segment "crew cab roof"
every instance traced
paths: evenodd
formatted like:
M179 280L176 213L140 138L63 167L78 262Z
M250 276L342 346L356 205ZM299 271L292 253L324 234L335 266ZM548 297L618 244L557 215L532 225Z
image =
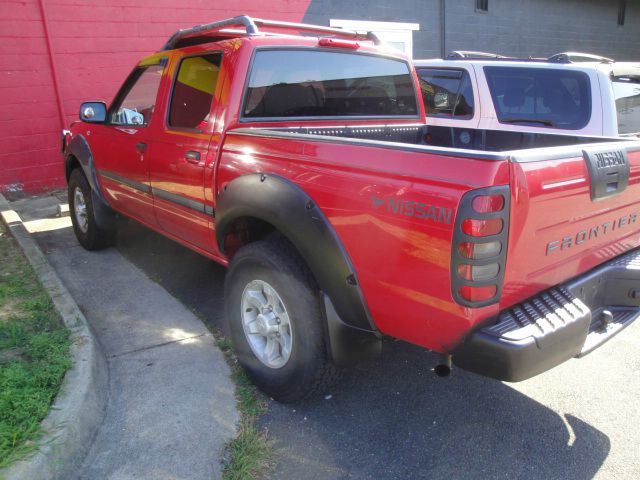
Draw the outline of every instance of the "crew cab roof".
M307 24L253 18L246 15L242 15L228 19L199 25L190 28L177 30L169 39L158 53L169 50L179 49L196 45L203 45L233 39L239 40L243 43L248 43L255 47L260 46L318 46L321 39L332 39L321 46L332 48L355 50L376 53L387 50L399 58L407 59L404 54L385 46L373 32L362 32L330 27Z
M228 36L217 35L206 42L199 42L197 45L201 47L227 41L237 42L238 46L253 48L266 47L316 47L334 50L338 52L351 53L368 53L390 57L408 61L408 57L402 52L393 48L382 45L376 45L368 41L353 41L345 40L346 43L357 43L357 48L344 48L337 44L332 46L320 45L319 41L328 37L305 36L286 34L274 34L269 32L259 36L237 36L232 34ZM162 54L166 51L160 51L156 54ZM184 46L176 49L179 50L188 46Z

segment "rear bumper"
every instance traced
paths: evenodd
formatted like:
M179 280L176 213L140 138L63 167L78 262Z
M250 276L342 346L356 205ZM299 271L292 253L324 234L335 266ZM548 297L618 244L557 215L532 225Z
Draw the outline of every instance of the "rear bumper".
M598 347L618 333L640 316L640 248L606 263L579 277L541 293L500 313L496 321L475 331L453 352L453 363L464 369L501 380L514 382L524 380L543 372L573 357L581 357Z

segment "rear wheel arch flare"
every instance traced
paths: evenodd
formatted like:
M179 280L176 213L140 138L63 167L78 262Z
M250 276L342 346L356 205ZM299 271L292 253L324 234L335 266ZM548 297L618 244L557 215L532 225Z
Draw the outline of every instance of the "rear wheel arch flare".
M216 207L216 232L218 247L225 253L225 238L239 219L255 219L263 225L271 226L285 237L295 248L306 263L322 291L328 295L341 319L349 325L361 329L371 331L376 329L371 319L358 283L355 270L333 227L312 198L301 188L293 182L278 175L256 173L240 176L228 183L218 199Z

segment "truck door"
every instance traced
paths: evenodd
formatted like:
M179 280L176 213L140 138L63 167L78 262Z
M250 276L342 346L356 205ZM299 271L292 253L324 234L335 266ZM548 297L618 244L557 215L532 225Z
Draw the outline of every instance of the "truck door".
M164 68L164 61L158 57L153 64L146 63L139 66L133 71L116 97L109 111L106 125L92 129L94 134L90 141L98 146L93 150L96 154L95 162L103 189L111 205L118 210L147 224L156 225L153 209L153 202L149 180L149 153L150 125Z
M171 66L173 82L164 114L164 124L154 137L151 158L151 182L156 217L160 227L172 236L211 253L214 253L213 228L213 204L205 198L205 178L211 178L207 174L212 168L220 136L213 133L218 104L216 93L220 88L219 77L222 55L218 50L174 58Z

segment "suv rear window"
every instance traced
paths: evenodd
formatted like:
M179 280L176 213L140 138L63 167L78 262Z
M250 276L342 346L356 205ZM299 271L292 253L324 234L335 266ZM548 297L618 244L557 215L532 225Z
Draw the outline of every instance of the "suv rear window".
M612 83L617 114L618 126L618 134L634 134L640 132L640 80L636 79L619 77L614 79Z
M588 123L591 115L591 94L589 76L583 72L558 69L486 66L484 70L499 121L503 123L547 127L562 129L580 129Z
M307 50L264 50L256 52L244 102L243 117L254 119L260 118L273 120L286 117L318 119L324 117L415 117L418 113L414 85L408 64L402 61L369 55Z

